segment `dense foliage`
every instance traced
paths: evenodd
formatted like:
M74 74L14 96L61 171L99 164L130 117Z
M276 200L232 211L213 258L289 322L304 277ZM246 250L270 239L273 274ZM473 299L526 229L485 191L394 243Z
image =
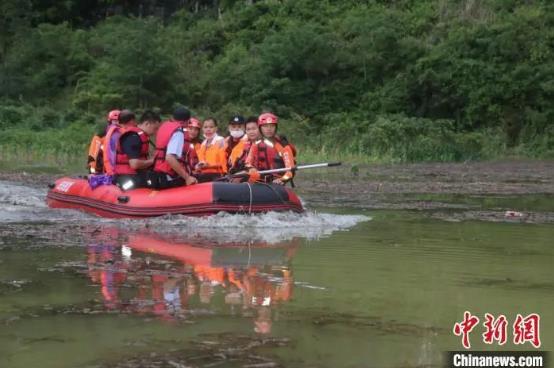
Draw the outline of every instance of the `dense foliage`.
M13 144L30 145L36 131L64 130L77 146L85 144L94 126L113 107L157 108L166 113L182 103L201 116L213 114L223 119L237 111L245 115L271 109L284 118L284 128L301 147L328 152L355 154L373 159L404 160L454 160L492 158L512 154L531 157L554 157L554 3L544 0L418 0L372 1L338 0L190 1L186 0L160 1L71 1L3 0L0 4L0 129L7 131L0 138L0 145ZM64 135L47 134L52 140Z

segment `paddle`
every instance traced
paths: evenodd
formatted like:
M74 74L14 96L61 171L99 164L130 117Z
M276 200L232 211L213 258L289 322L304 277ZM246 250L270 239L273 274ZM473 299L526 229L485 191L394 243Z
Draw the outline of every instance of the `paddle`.
M303 165L295 166L291 168L285 168L264 170L258 172L259 176L264 175L278 173L284 173L289 171L294 172L301 170L319 168L340 166L342 162L332 162L330 163L322 163ZM239 172L239 173L227 175L221 178L217 179L217 181L227 181L234 178L239 178L248 177L251 175L246 172Z

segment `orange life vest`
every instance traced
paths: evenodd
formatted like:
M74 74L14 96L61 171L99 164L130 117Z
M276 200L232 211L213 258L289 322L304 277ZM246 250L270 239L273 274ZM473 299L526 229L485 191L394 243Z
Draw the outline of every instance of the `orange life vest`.
M114 175L134 175L138 172L129 165L129 158L127 154L123 152L121 145L122 139L128 135L132 133L136 133L139 137L141 141L141 146L139 160L147 160L149 151L149 136L144 131L137 127L131 127L126 129L124 133L122 133L118 140L116 148L116 158L114 170Z
M190 140L189 132L185 130L184 132L185 140L183 148L183 155L185 163L185 168L188 174L192 175L195 167L199 161L196 149L196 145L195 140Z
M245 134L244 136L236 140L233 137L229 136L225 138L225 156L227 161L229 160L232 153L233 149L243 141L243 137L247 136Z
M230 156L228 161L229 167L229 172L234 173L243 170L245 167L247 157L249 152L252 145L252 143L246 136L246 139L241 139L239 143L235 146Z
M94 135L89 146L87 166L90 174L102 174L104 171L103 154L103 150L104 138L98 135Z
M207 280L215 282L222 285L225 281L225 269L222 267L214 267L197 264L198 265L194 265L194 272L197 278L203 281L207 281Z
M287 142L282 142L281 139L276 137L275 139L264 138L257 141L253 144L247 158L246 166L256 168L258 171L285 168L293 168L295 163L296 148ZM272 177L284 177L288 179L293 178L293 172L289 171L282 174L273 174Z
M110 125L107 130L106 135L104 139L103 162L104 170L106 174L110 175L114 175L114 164L111 162L115 163L115 150L117 143L114 145L114 141L118 135L122 134L122 128L116 125Z
M225 154L225 140L223 137L215 135L208 143L208 139L204 140L198 152L198 157L200 162L205 162L209 167L202 169L202 173L211 174L225 174L227 171L227 160Z
M191 139L191 143L193 143L195 151L198 152L199 148L200 149L202 142L202 140L198 137L192 140Z

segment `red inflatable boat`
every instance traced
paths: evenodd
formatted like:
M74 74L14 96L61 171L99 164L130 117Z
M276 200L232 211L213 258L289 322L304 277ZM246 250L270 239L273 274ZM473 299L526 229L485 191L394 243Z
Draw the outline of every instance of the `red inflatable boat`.
M103 185L92 190L87 180L65 177L57 180L48 193L47 198L48 205L53 208L63 208L78 209L96 214L103 217L120 218L136 218L160 216L170 214L179 214L197 216L210 215L223 211L231 213L259 213L271 211L287 211L302 212L303 208L299 199L292 190L279 185L214 182L162 190L158 191L144 188L125 191L114 185Z

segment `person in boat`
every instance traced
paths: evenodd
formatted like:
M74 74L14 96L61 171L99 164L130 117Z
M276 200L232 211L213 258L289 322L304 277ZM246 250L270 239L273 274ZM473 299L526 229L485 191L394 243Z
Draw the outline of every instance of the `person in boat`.
M199 175L199 171L196 171L196 166L198 165L199 161L197 152L200 147L202 142L199 137L199 133L201 125L200 120L196 117L191 117L184 132L185 148L184 148L186 152L185 157L185 167L187 168L187 172L195 177Z
M125 190L133 189L147 186L148 175L147 170L154 164L154 159L149 157L150 137L156 134L160 127L161 121L159 115L151 111L145 111L140 118L140 121L137 127L129 126L120 136L116 146L116 157L114 169L114 176L113 180L116 185Z
M88 158L87 165L88 170L90 174L100 174L104 173L103 154L104 156L104 140L107 131L111 125L118 125L118 121L120 110L113 110L108 113L107 120L107 125L102 127L93 137L89 146Z
M205 138L202 143L198 151L198 156L199 162L196 166L196 171L199 172L199 182L205 182L212 181L226 174L227 170L227 162L225 154L225 139L221 136L217 134L218 126L216 118L208 118L203 123L202 130Z
M229 161L231 154L233 150L241 141L245 136L245 119L240 115L235 115L229 120L228 125L229 136L225 137L225 152L227 163L228 168L229 166Z
M118 124L112 124L108 127L105 138L103 162L104 162L104 168L105 174L114 176L114 172L116 156L116 147L120 137L127 129L137 127L136 117L134 113L127 109L125 109L120 111L118 118Z
M156 137L156 148L154 160L154 169L150 176L148 183L150 187L157 189L163 189L194 184L198 181L193 175L194 166L197 161L196 152L193 144L184 144L190 140L186 128L191 118L189 110L183 107L178 107L173 114L173 119L165 122L161 126Z
M258 171L274 169L288 168L291 169L295 166L295 158L296 150L288 141L285 137L277 136L278 117L272 113L263 113L258 118L258 126L261 134L261 138L252 144L245 165L249 172L251 178L257 178L259 176ZM271 174L261 177L261 181L283 185L292 180L293 176L293 171L291 170L284 173Z
M258 126L257 121L258 118L255 116L251 116L246 120L245 127L245 134L238 144L234 147L228 160L229 169L229 173L233 174L242 171L246 169L246 159L251 147L261 136Z
M191 117L188 123L187 130L189 134L188 135L190 142L194 145L195 151L198 151L202 143L202 141L200 138L200 131L202 127L202 123L199 119L195 117Z

